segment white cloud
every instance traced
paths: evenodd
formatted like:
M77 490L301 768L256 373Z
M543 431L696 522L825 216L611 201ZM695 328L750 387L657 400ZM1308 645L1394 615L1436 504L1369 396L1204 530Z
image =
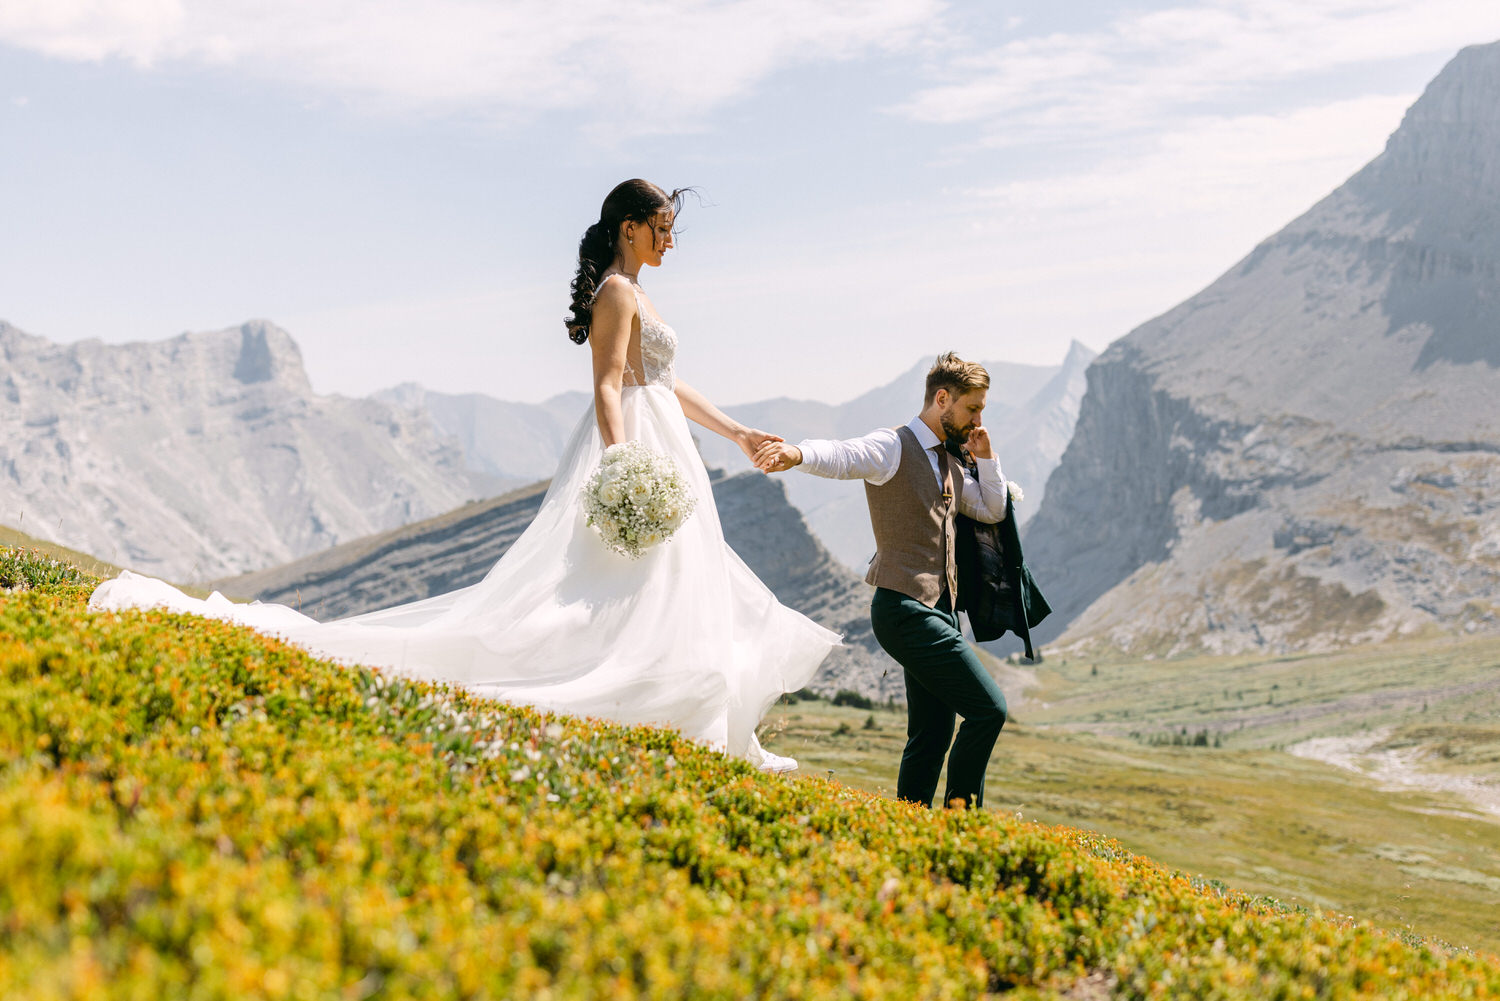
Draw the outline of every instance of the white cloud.
M776 69L803 61L840 59L908 44L938 12L941 0L646 0L629 4L614 0L513 0L503 3L443 0L422 4L393 0L13 0L0 7L0 41L56 57L79 60L119 58L144 66L168 62L233 65L237 70L391 106L458 110L509 118L568 108L634 117L633 127L670 128L744 94Z
M1140 222L1166 215L1194 216L1206 212L1220 213L1234 204L1255 205L1257 217L1285 222L1327 193L1380 152L1385 137L1395 129L1416 94L1389 96L1371 96L1308 107L1281 114L1258 114L1185 120L1152 138L1150 150L1137 156L1108 157L1082 171L1010 182L971 192L1009 219L1039 215L1056 224L1060 216L1091 220L1101 211L1133 216Z
M97 60L120 56L142 65L151 62L167 41L182 29L184 12L181 0L18 0L0 5L0 41L55 57L74 60Z
M1072 337L1098 348L1203 288L1259 243L1325 196L1376 155L1415 95L1376 96L1333 102L1289 112L1184 121L1152 138L1147 152L1112 155L1086 168L964 192L954 200L964 207L973 227L961 239L952 225L945 246L910 265L910 279L927 301L941 303L967 295L977 321L998 330L1023 331L1038 360L1056 356Z
M1205 3L1124 15L1098 31L1027 37L951 61L938 73L943 82L923 90L894 110L922 122L987 124L991 141L1009 143L1146 129L1202 105L1242 95L1247 89L1404 57L1442 52L1500 37L1500 4L1455 0L1215 0Z

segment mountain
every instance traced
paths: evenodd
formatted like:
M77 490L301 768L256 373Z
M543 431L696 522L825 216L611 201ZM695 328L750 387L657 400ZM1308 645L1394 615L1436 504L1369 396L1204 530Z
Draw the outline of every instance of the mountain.
M1198 294L1116 342L1091 366L1075 432L1026 537L1027 557L1057 611L1041 634L1070 642L1090 637L1140 651L1306 650L1437 627L1473 630L1500 627L1500 231L1500 43L1466 48L1430 84L1376 159Z
M462 453L421 418L378 401L317 395L312 391L296 345L287 333L262 320L222 331L186 334L160 342L108 345L94 339L61 346L0 322L0 520L25 531L139 570L180 580L200 580L278 563L340 542L431 515L493 490L496 482L465 467Z
M524 530L540 506L548 484L541 482L488 501L474 502L434 518L358 540L271 569L214 582L213 586L230 595L289 604L325 620L419 599L479 581ZM828 694L846 688L880 700L905 700L903 675L874 639L868 615L869 588L822 547L787 500L779 482L756 472L728 476L714 471L713 496L728 542L781 601L844 635L846 646L831 653L810 687Z
M588 393L564 392L540 404L511 403L481 394L449 394L428 390L415 383L405 383L373 394L374 398L402 408L425 413L440 431L456 439L470 468L516 487L552 476L568 436L591 401Z
M509 484L550 476L564 442L589 404L587 393L563 393L540 404L510 403L479 394L452 395L429 390L415 384L405 384L375 393L377 399L426 415L441 431L457 439L471 468ZM1066 447L1084 386L1083 373L1095 353L1075 341L1061 367L985 362L992 381L985 421L993 430L1006 474L1026 486L1027 501L1019 513L1023 524L1043 495L1046 478ZM733 418L795 440L808 437L831 438L850 437L907 420L920 406L925 376L934 358L927 356L892 381L843 403L776 398L723 408ZM839 483L799 474L784 477L787 494L818 538L840 561L862 573L874 547L863 495L857 484ZM736 472L750 469L748 460L731 442L695 428L699 449L708 465Z

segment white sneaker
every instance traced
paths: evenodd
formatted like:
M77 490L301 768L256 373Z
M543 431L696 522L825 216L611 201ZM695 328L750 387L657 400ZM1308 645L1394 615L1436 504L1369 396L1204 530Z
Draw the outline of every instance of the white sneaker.
M799 767L796 759L775 754L766 750L761 749L762 759L758 766L761 771L773 774L782 774L796 771Z

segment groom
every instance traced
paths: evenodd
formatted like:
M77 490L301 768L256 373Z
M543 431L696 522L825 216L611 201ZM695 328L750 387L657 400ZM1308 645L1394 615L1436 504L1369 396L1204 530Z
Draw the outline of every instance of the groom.
M985 368L948 353L939 357L927 376L923 410L909 424L842 441L805 440L795 446L777 441L764 443L754 457L757 468L774 473L798 467L817 476L863 480L877 547L865 580L876 587L870 610L876 640L904 669L910 725L897 785L898 798L930 807L958 715L964 717L949 759L944 803L982 806L986 763L1007 716L1004 696L963 638L956 615L957 591L954 539L955 513L992 525L1006 517L1006 487L981 418L990 381ZM949 457L944 443L950 439L962 442L977 462L977 479Z

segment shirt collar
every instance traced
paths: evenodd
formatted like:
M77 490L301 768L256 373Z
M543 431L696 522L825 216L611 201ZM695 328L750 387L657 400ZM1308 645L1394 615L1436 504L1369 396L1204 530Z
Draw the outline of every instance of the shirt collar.
M914 433L920 446L925 450L930 450L940 444L940 440L918 415L906 426Z

